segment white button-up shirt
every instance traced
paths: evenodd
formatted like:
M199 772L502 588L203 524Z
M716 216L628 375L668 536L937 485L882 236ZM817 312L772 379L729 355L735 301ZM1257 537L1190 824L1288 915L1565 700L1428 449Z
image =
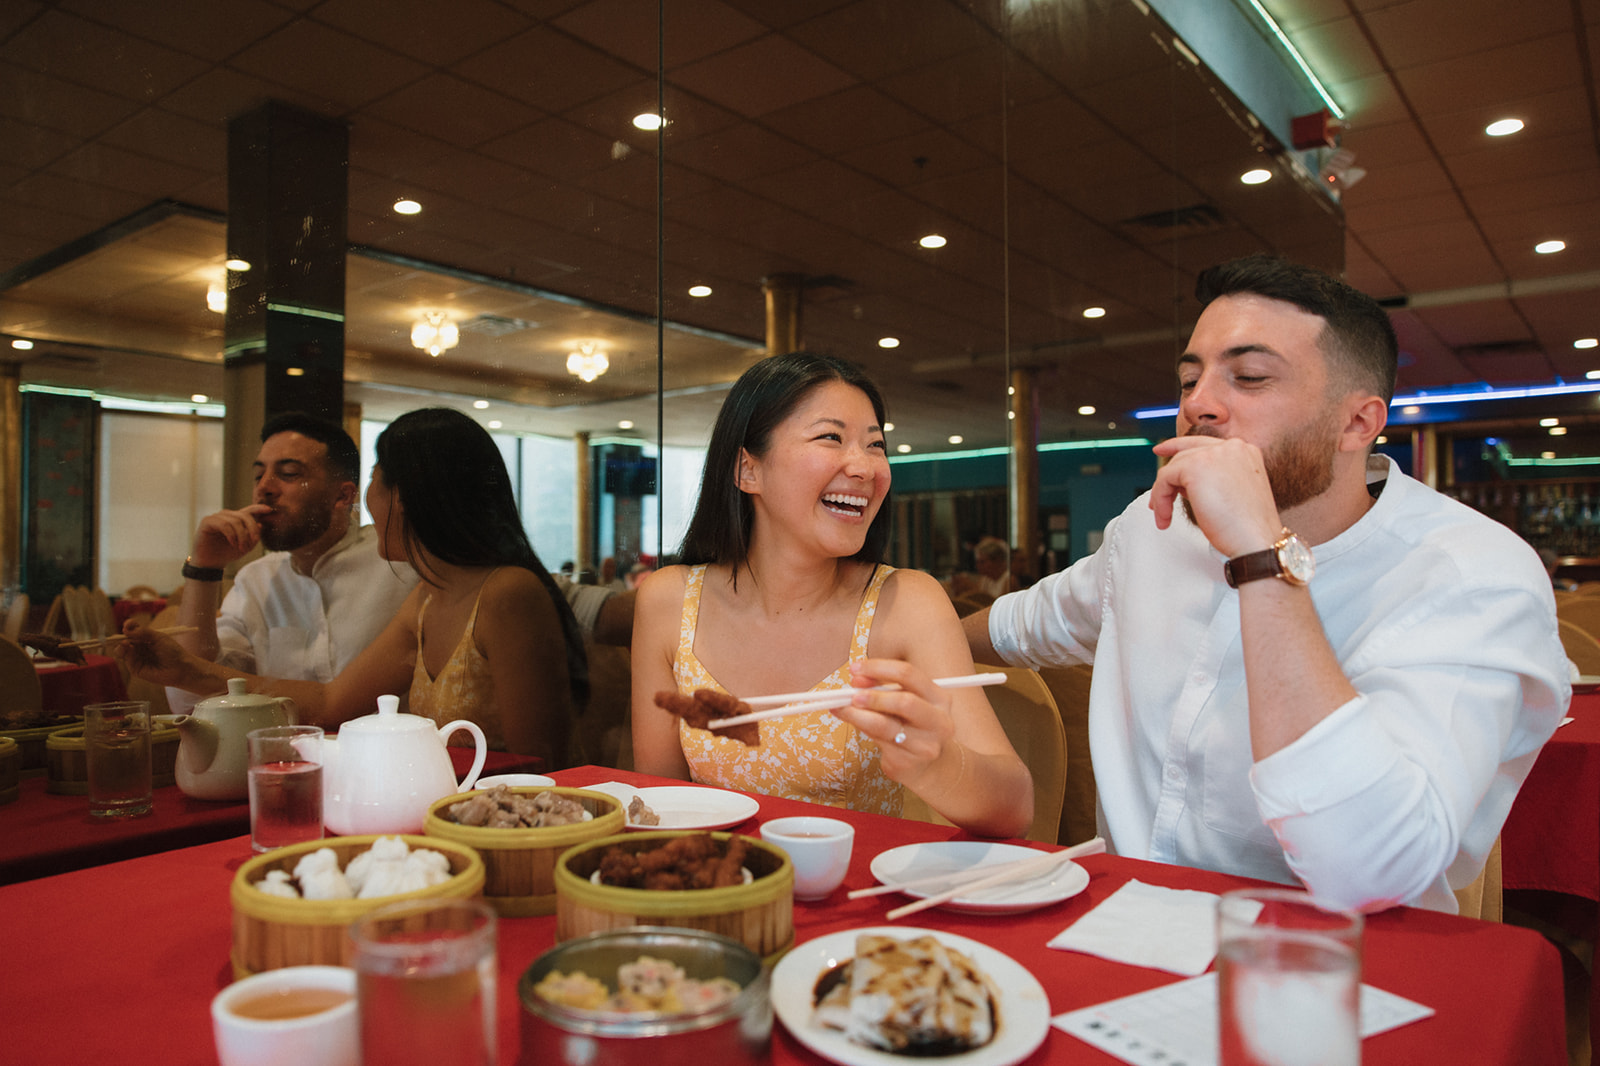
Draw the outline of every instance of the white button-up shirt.
M1291 744L1256 764L1252 757L1237 594L1223 579L1223 559L1179 510L1169 530L1158 530L1143 495L1109 525L1100 551L1028 590L1000 598L990 612L990 637L998 654L1016 666L1093 662L1089 732L1102 827L1114 852L1305 886L1324 899L1369 909L1400 902L1454 912L1453 888L1469 884L1481 869L1538 750L1555 730L1570 700L1570 675L1559 637L1550 582L1534 551L1505 527L1419 484L1380 456L1373 463L1386 485L1368 513L1338 537L1315 548L1317 571L1309 589L1330 643L1358 695Z

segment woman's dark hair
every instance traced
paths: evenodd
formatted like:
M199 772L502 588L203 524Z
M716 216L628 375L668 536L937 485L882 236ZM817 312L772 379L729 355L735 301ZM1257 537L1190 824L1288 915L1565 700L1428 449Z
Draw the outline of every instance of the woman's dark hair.
M461 566L519 566L534 573L545 588L560 620L566 645L568 674L575 708L582 710L589 693L588 671L581 630L566 599L534 551L521 524L511 481L500 451L488 433L469 417L453 409L436 407L409 411L390 424L376 439L377 476L398 493L405 513L400 536L408 559L424 580L435 584L419 561L419 546L443 562Z
M713 563L730 566L736 575L748 555L754 509L747 495L737 485L741 449L758 458L767 452L772 432L814 387L836 380L861 390L870 400L880 427L886 422L885 404L877 387L856 364L830 356L802 351L765 358L751 366L735 382L716 419L706 459L698 501L680 551L680 562L690 565ZM876 564L882 561L888 543L890 512L887 496L867 532L863 547L852 559Z

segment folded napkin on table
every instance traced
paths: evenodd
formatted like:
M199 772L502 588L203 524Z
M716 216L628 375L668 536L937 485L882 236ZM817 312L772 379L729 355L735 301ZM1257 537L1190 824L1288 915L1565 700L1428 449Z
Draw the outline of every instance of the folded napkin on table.
M1217 952L1216 917L1217 895L1201 891L1170 889L1131 880L1087 914L1047 943L1049 947L1092 954L1115 961L1192 976L1206 971Z

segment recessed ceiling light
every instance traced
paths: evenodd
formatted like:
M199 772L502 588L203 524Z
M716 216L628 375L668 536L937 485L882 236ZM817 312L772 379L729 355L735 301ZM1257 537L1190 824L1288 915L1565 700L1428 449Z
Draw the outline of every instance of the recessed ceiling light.
M397 213L403 215L414 215L420 213L422 207L420 203L414 200L407 198L396 199L393 205L393 210Z
M11 345L13 349L22 350L32 350L35 344L30 340L18 338L12 340Z
M1091 405L1083 405L1078 408L1078 414L1086 416L1092 415L1096 413L1096 408Z
M304 376L305 370L300 367L290 367L285 370L285 376L296 377Z
M1600 370L1592 370L1587 372L1585 376L1589 380L1600 380Z
M1534 249L1537 254L1552 254L1564 250L1566 246L1564 241L1560 240L1547 240L1537 244Z
M900 344L899 338L894 337L882 337L877 341L879 348L890 349L897 348Z
M1095 306L1084 308L1082 316L1087 319L1096 319L1104 317L1107 313L1105 307Z
M948 437L948 443L955 445L963 443L964 438L958 434L956 435L952 435Z
M1007 416L1008 420L1015 420L1016 416L1016 410L1007 410Z
M1270 170L1262 168L1256 168L1243 173L1240 177L1241 182L1247 185L1259 185L1268 181L1274 176Z
M1505 136L1519 132L1525 127L1522 120L1514 118L1506 118L1491 123L1485 129L1485 133L1491 136L1498 137Z
M1553 451L1542 451L1540 457L1547 460L1556 458L1556 453Z
M494 430L502 428L502 422L499 420L490 420L487 424L487 428Z
M227 292L220 284L213 284L207 290L206 299L208 310L217 313L225 313L227 308Z
M473 406L475 409L482 410L486 409L490 406L489 401L481 399L474 401Z
M630 430L634 428L635 424L632 420L623 419L618 422L618 429L625 430Z
M688 289L688 293L691 297L700 298L709 297L713 292L712 287L705 285L694 285Z
M922 237L918 243L924 248L935 249L944 247L947 243L946 238L938 234L930 234Z
M208 402L209 398L206 394L192 394L190 398L191 402L198 404L203 404Z
M653 131L660 129L664 124L664 119L659 113L646 112L635 115L632 120L632 124L640 130Z
M1557 436L1566 435L1568 431L1567 427L1561 426L1554 426L1549 428L1548 433L1552 436Z
M896 447L897 453L903 454L908 453L912 450L912 446L905 444L901 444Z
M885 433L891 432L896 428L893 422L885 422L882 428Z
M1420 406L1414 405L1409 405L1402 408L1402 414L1413 415L1420 413Z
M1549 417L1551 418L1543 418L1539 420L1539 425L1542 427L1547 427L1559 425L1559 418Z
M248 261L238 258L231 258L226 260L224 265L227 270L238 272L245 272L251 270L251 265Z
M1600 345L1600 339L1594 338L1581 338L1573 342L1574 349L1593 349Z

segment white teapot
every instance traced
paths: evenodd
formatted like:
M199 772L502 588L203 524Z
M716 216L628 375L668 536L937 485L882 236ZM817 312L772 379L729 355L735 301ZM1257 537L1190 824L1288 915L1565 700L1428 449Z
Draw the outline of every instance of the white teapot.
M377 698L378 713L342 723L337 739L323 738L319 755L323 768L323 814L325 826L337 835L392 834L421 834L428 806L442 797L472 788L482 770L487 752L487 741L480 727L470 721L454 721L440 728L423 716L398 713L398 696L387 695ZM474 735L477 756L466 778L458 784L444 738L462 728Z
M258 728L297 724L297 709L292 699L249 693L246 678L229 678L226 693L197 702L192 713L171 719L179 732L179 749L174 770L176 783L187 796L209 800L244 800L248 794L248 766L247 733Z

